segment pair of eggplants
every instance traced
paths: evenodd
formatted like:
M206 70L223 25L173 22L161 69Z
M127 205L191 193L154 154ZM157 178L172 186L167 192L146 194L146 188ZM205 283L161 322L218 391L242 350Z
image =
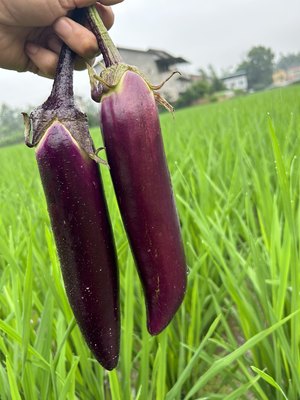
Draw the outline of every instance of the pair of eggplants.
M86 115L75 107L73 92L73 75L74 53L64 44L61 53L52 91L48 99L28 116L24 113L26 145L36 148L36 158L43 186L63 276L66 292L75 317L85 340L96 358L104 368L111 370L117 366L119 351L120 329L119 288L117 258L111 225L94 147L89 133ZM154 336L166 327L182 302L186 287L186 265L179 224L168 171L154 94L147 82L133 69L123 68L115 84L104 83L105 77L100 79L99 87L103 89L100 114L100 123L113 184L125 228L143 287L146 305L148 332Z

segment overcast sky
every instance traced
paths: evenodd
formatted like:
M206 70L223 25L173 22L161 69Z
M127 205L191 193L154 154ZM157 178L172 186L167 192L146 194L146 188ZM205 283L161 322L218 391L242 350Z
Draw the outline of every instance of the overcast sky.
M190 68L196 70L200 67L205 68L211 63L220 75L224 70L233 69L245 56L250 48L257 45L261 45L272 48L277 57L282 53L300 52L300 0L191 0L187 1L175 0L125 0L114 7L115 15L115 24L110 32L114 41L118 46L134 48L145 50L149 48L161 49L169 52L175 56L181 56L191 63ZM45 100L49 93L51 86L51 81L28 73L22 74L0 69L0 103L5 102L14 106L38 105ZM89 90L86 72L81 72L75 74L75 89L77 94L87 96Z

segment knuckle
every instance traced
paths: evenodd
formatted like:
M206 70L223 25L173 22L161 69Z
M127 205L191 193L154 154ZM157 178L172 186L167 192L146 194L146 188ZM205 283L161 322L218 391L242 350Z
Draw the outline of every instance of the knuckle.
M56 68L56 63L47 63L42 66L40 66L39 71L39 75L46 76L44 77L52 78L54 76Z
M94 55L99 51L98 47L94 41L90 38L86 38L86 37L82 39L82 40L80 48L80 55L84 57L89 57Z
M63 10L68 10L72 9L76 7L76 1L74 0L58 0L58 2L60 6Z

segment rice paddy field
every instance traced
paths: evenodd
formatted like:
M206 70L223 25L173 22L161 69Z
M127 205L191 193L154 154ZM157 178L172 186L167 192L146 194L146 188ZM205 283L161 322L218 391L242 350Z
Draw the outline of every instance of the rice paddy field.
M146 400L233 399L296 400L300 398L300 97L300 86L296 86L241 97L221 103L186 109L161 117L165 146L180 218L189 271L187 293L183 304L169 327L156 338L147 334L143 294L116 204L108 169L101 167L118 252L121 288L122 332L120 358L117 370L108 373L93 359L75 322L66 297L42 189L35 161L34 151L22 145L0 148L0 399L27 400L75 399L90 400ZM100 134L96 128L93 132L96 144L100 146Z

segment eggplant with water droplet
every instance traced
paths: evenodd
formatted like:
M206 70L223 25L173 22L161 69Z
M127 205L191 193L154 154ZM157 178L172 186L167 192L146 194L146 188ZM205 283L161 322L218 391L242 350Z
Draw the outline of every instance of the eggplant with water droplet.
M36 109L28 116L24 114L26 130L26 144L36 147L36 157L47 203L67 295L74 314L81 331L88 345L98 361L108 370L115 368L118 362L120 329L119 314L119 288L116 252L99 170L93 144L89 134L86 115L75 108L73 94L73 70L74 54L67 46L63 46L51 95L45 103ZM33 134L30 140L31 125Z
M156 100L168 106L153 86L151 86L136 68L122 63L119 55L96 12L89 8L89 22L97 38L107 67L98 77L90 72L92 81L99 80L102 90L100 113L100 124L112 179L121 214L144 291L146 303L148 332L154 335L160 333L170 322L183 300L185 294L187 277L187 269L180 229L162 138ZM98 92L92 87L93 93Z

